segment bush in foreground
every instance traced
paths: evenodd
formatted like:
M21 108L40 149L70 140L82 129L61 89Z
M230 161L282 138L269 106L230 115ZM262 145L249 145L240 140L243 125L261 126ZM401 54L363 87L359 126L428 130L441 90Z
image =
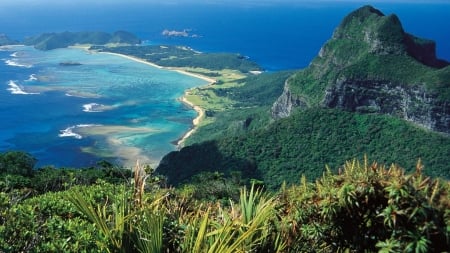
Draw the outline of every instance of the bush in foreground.
M422 173L423 168L419 160L414 174L405 174L404 170L394 165L387 167L374 163L354 161L345 163L336 175L329 171L312 184L304 178L297 184L288 187L284 186L276 193L266 192L259 187L242 188L237 201L206 202L195 199L190 187L178 189L160 189L153 175L147 173L137 165L132 185L114 185L105 182L92 186L78 186L64 192L50 193L4 207L8 197L7 193L0 195L0 251L11 252L52 249L63 252L226 252L442 252L450 247L450 189L448 181L426 177Z

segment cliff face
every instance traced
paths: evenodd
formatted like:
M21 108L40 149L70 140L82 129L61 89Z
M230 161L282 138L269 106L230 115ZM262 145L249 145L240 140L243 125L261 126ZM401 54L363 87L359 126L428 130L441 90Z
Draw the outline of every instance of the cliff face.
M294 96L292 94L286 81L282 95L279 97L272 107L272 113L273 117L281 118L288 117L293 109L299 107L307 107L307 105L300 97Z
M364 113L381 113L399 117L417 124L425 128L441 132L449 132L450 126L450 103L438 100L436 94L430 94L423 87L419 86L407 87L393 84L388 81L356 80L340 80L335 84L326 90L323 106L331 108L340 108L348 111Z
M307 68L292 76L286 83L283 93L274 104L272 108L272 117L277 118L288 117L295 108L307 106L338 108L349 111L367 113L380 113L393 115L415 123L428 129L446 133L450 133L450 67L448 62L436 58L434 41L419 38L404 32L399 20L396 15L384 16L380 11L366 5L348 15L334 32L332 37L321 49L318 55Z

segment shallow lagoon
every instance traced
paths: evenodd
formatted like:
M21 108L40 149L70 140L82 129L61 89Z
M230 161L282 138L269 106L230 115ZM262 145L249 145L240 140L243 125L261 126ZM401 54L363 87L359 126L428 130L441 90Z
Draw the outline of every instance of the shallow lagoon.
M29 152L39 160L38 166L49 165L75 167L95 165L99 158L130 166L138 159L142 162L156 164L162 156L176 148L173 142L182 137L191 127L195 112L178 101L186 89L207 84L206 81L173 71L156 68L115 55L89 52L85 50L73 48L48 51L38 51L30 47L3 47L0 53L1 69L0 83L3 87L0 91L0 117L2 121L0 128L0 150L23 150ZM61 65L60 62L76 62L82 65Z

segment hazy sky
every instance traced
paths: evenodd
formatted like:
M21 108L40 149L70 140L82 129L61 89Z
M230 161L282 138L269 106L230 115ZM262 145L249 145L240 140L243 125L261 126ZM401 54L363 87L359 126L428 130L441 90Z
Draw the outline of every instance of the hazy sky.
M187 4L191 3L214 4L230 4L232 3L250 5L259 5L284 4L297 4L306 3L329 2L358 2L366 4L383 2L396 3L394 2L401 3L450 3L450 0L373 0L369 1L357 0L163 0L165 1L157 0L0 0L0 6L7 5L14 6L26 5L30 6L37 5L46 5L50 4L59 5L70 5L93 4L109 4L118 3L125 4L142 3L169 4Z

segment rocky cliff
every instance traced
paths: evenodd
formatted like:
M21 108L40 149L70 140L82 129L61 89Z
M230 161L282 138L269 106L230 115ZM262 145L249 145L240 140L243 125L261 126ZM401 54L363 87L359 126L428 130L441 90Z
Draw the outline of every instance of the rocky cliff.
M450 133L450 67L448 62L436 58L435 43L429 40L419 38L405 32L402 27L400 20L394 15L386 16L378 10L370 6L364 6L348 15L335 30L332 37L321 49L318 55L307 68L298 72L288 79L283 93L274 104L272 108L272 114L275 119L289 116L294 108L312 106L335 108L339 108L349 111L368 113L380 113L393 115L415 123L428 129L446 133Z

